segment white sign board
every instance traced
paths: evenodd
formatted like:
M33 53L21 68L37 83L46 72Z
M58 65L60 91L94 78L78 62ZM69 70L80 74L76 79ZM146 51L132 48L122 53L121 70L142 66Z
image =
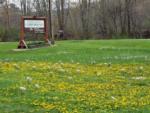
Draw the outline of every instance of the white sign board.
M24 22L25 26L24 24L25 28L44 28L44 20L25 20Z

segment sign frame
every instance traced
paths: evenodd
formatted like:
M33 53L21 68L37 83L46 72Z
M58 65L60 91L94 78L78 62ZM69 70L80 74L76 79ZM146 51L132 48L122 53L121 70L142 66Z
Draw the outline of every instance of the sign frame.
M32 16L34 17L30 16L22 16L21 18L20 33L20 38L19 42L18 49L24 49L28 48L28 47L25 41L25 34L29 32L32 33L37 33L44 34L44 37L43 37L46 43L47 42L50 46L51 44L51 43L49 39L48 32L48 22L46 17L40 17ZM37 29L33 28L26 28L25 25L25 21L44 21L44 28L40 29L41 28L35 28Z

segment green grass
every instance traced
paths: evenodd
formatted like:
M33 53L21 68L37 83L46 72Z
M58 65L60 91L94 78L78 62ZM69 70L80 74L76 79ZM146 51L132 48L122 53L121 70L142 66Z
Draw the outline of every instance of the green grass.
M0 43L0 113L73 113L150 113L150 44L150 40L89 40L83 41L58 41L55 46L44 48L33 49L25 51L14 51L16 48L18 43L14 42ZM21 91L20 87L24 87L27 89L25 91ZM33 79L30 81L27 79L28 77ZM34 86L38 83L39 87Z
M36 49L20 52L15 52L12 50L17 48L17 43L0 43L0 60L3 61L22 61L27 60L42 61L59 62L57 61L68 62L73 62L71 61L83 63L85 64L93 62L100 63L100 62L125 63L148 63L150 60L150 40L103 40L99 41L97 40L94 40L90 41L60 41L55 43L57 44L53 47Z

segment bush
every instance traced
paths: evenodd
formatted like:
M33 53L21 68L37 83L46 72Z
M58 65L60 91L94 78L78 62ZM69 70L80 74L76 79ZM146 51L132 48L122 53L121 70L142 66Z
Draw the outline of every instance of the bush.
M18 39L19 35L19 30L15 28L11 28L8 30L7 31L4 27L0 27L0 41L5 41L3 42L8 41L17 41L19 38Z
M2 41L5 34L5 32L4 28L0 27L0 41Z

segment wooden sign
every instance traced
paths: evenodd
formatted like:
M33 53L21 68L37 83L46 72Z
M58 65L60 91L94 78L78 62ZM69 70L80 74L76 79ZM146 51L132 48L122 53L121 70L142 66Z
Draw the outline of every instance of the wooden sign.
M51 43L48 38L48 29L47 18L45 17L35 17L37 16L31 17L23 17L25 16L21 17L21 22L20 35L20 39L19 43L18 48L28 48L26 43L25 42L25 34L29 32L34 33L38 33L42 34L40 33L44 34L43 40L44 39L48 44L52 44Z
M25 20L24 23L25 26L23 27L28 28L43 28L43 30L45 26L44 25L44 20Z

